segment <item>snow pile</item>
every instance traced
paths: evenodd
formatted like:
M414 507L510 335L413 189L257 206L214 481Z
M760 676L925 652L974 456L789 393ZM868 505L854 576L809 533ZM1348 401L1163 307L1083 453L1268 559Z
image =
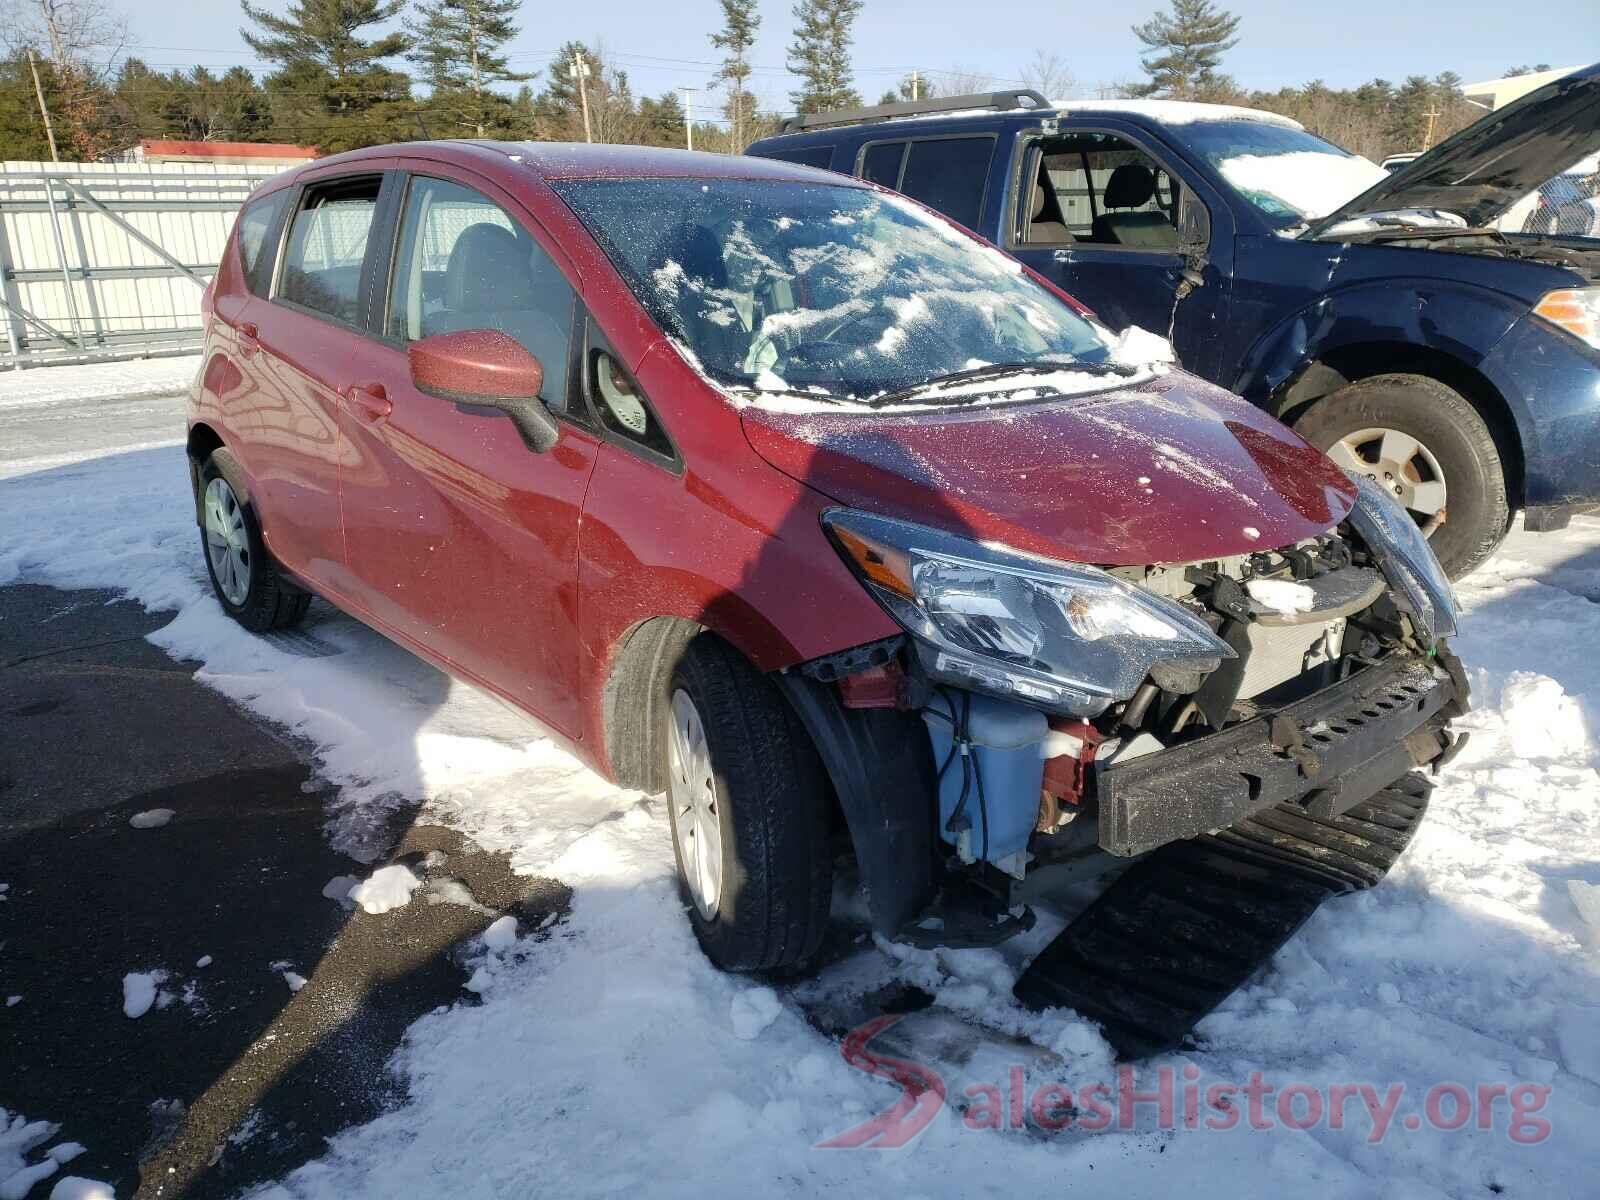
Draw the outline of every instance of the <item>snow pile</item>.
M1527 759L1584 759L1589 752L1589 736L1584 712L1575 698L1566 694L1560 682L1550 676L1518 670L1507 681L1501 694L1501 709L1516 731L1514 748L1518 756Z
M0 1107L0 1200L22 1200L34 1186L53 1175L64 1165L71 1162L85 1152L85 1146L76 1142L62 1142L48 1148L39 1159L29 1163L29 1154L56 1136L60 1128L58 1124L45 1121L33 1121ZM94 1200L95 1194L62 1189L69 1179L62 1179L51 1193L52 1198L81 1196ZM113 1193L103 1184L97 1184L104 1190L97 1195L109 1200Z
M109 1184L96 1180L73 1176L64 1176L54 1185L48 1200L115 1200L114 1190Z
M137 1019L145 1015L158 1001L162 1001L162 1008L171 996L158 987L168 979L168 972L159 969L147 972L128 972L123 979L123 1009L125 1016L131 1019Z
M157 828L164 826L170 822L174 815L174 810L163 808L159 808L141 812L133 815L129 822L130 826L136 829L144 829Z
M1316 151L1298 151L1277 155L1245 155L1224 159L1218 167L1232 186L1249 195L1272 197L1308 220L1324 216L1388 176L1380 166L1363 157Z
M1251 579L1246 584L1246 590L1257 606L1270 612L1286 615L1310 611L1315 604L1315 594L1308 585L1293 580L1271 579Z
M1052 101L1052 106L1061 111L1123 113L1146 116L1163 124L1174 125L1221 120L1245 120L1297 129L1304 127L1292 118L1264 110L1238 106L1197 102L1153 99L1065 99Z
M197 353L178 356L122 362L64 364L4 372L0 392L0 410L72 400L121 399L184 392L195 379L202 358Z
M404 906L409 903L412 893L423 883L409 868L401 864L393 864L379 869L366 880L350 890L347 897L369 914L381 914Z
M1173 347L1168 339L1137 326L1130 326L1117 335L1110 357L1113 362L1123 366L1138 368L1173 364L1177 361Z

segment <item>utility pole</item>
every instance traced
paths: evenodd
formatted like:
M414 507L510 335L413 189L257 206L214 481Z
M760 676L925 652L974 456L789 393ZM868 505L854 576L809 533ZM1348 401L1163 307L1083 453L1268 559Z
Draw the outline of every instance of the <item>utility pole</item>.
M691 151L694 149L693 132L692 94L699 89L688 87L678 89L683 93L686 123L686 148Z
M579 91L586 142L592 143L593 139L585 81L591 72L587 61L581 52L575 51L573 57L573 73Z
M31 48L27 52L38 104L45 129L53 163L60 161L51 118L45 99L34 53Z
M1428 119L1428 123L1422 150L1426 151L1431 148L1436 118L1441 114L1435 105L1425 115Z
M910 76L911 88L911 100L914 102L920 100L920 85L919 74L917 70L913 69Z

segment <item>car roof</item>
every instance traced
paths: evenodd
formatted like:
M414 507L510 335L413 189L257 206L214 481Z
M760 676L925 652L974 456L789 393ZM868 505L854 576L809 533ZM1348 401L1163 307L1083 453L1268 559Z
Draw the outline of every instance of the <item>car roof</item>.
M546 179L682 178L764 180L848 186L867 186L827 171L769 159L643 146L477 140L434 140L378 145L312 161L274 178L274 185L334 166L401 156L430 159L474 168L513 168Z
M926 130L946 130L957 125L992 131L1017 124L1032 125L1044 117L1068 120L1099 115L1128 118L1156 125L1175 126L1203 121L1247 121L1300 130L1304 126L1291 118L1263 110L1239 106L1183 101L1146 99L1062 99L1031 107L1001 107L985 103L987 96L974 95L970 106L957 109L894 112L824 123L772 135L756 144L773 147L800 146L866 134L872 139L916 136ZM892 105L889 109L912 109L911 105Z

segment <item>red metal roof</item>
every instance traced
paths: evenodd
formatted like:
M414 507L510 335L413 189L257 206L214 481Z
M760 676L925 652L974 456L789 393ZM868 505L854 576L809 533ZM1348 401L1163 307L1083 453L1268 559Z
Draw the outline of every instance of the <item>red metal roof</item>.
M269 158L306 157L315 158L318 153L317 148L281 143L264 143L141 139L140 146L145 155L182 155L198 157L260 157Z

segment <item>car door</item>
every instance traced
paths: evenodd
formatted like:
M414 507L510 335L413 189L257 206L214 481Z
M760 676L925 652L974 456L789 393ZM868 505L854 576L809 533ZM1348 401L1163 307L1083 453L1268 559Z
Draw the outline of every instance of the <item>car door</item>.
M429 164L408 175L398 199L392 263L373 314L374 349L355 384L360 402L346 425L351 453L341 472L341 499L349 568L361 603L384 624L568 734L578 730L577 551L581 508L599 439L568 411L574 325L579 316L575 275L567 259L518 204L482 179ZM425 393L412 383L406 347L432 334L491 328L510 335L540 360L543 370L542 401L561 420L558 442L543 454L530 449L507 415Z
M1017 203L1007 249L1093 310L1116 332L1135 325L1165 335L1170 331L1181 364L1202 375L1211 375L1217 367L1217 322L1226 313L1228 274L1214 259L1229 244L1221 228L1213 229L1212 213L1222 209L1207 187L1129 134L1104 130L1076 129L1029 141L1018 178Z
M363 163L360 170L313 177L300 188L287 221L270 301L250 303L237 330L241 353L256 386L247 461L268 543L275 556L291 571L334 592L343 591L345 555L338 490L344 393L365 341L365 321L373 269L372 239L384 177L382 161Z

